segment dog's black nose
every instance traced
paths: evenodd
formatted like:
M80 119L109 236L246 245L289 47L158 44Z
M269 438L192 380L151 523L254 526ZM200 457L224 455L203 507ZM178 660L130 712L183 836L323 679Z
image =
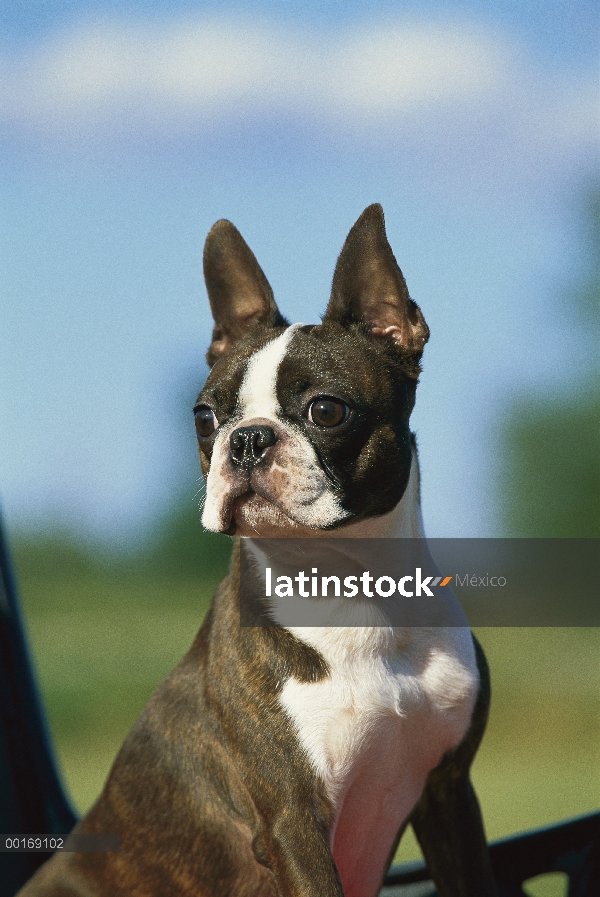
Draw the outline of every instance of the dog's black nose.
M245 469L250 469L262 459L265 449L274 444L277 440L274 430L270 426L255 425L257 426L240 427L233 432L230 437L230 451L233 462Z

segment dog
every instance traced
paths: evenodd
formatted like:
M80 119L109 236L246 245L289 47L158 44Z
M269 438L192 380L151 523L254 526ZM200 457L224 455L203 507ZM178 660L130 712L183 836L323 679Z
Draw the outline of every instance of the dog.
M234 537L233 563L189 652L153 695L117 757L102 795L75 832L120 834L118 853L56 853L18 894L25 897L376 897L405 826L412 824L440 897L492 897L496 892L478 803L468 773L485 728L489 699L489 677L484 655L468 628L310 627L240 626L240 545L255 538L329 538L334 552L337 538L422 537L417 450L409 425L428 327L406 284L387 239L382 208L372 204L353 225L337 262L329 304L320 326L289 325L276 306L270 285L252 252L231 222L217 221L207 237L204 254L205 279L215 324L207 359L211 370L194 409L201 464L206 483L205 528Z

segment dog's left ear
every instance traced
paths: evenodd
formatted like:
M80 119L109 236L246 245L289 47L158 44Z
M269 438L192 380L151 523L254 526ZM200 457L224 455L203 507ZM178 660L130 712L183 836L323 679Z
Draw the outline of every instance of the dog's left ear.
M259 324L273 327L286 326L287 322L280 313L275 302L272 290L254 255L235 226L226 219L222 219L213 226L207 237L203 255L205 281L215 324L212 341L206 356L210 366L236 342L245 336Z
M346 327L353 323L365 323L376 339L391 340L413 358L414 376L418 376L418 362L429 336L429 329L417 304L411 300L404 278L387 239L382 205L373 204L365 210L350 231L336 265L330 299L324 319L334 321Z

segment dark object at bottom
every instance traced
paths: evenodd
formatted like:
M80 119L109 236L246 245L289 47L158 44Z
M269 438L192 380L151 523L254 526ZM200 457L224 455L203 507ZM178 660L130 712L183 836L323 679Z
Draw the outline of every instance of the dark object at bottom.
M0 520L0 832L19 834L38 833L52 835L68 833L77 820L64 792L58 776L39 695L28 653L19 610L15 584ZM600 893L600 812L541 830L527 833L496 842L490 846L492 865L498 884L500 897L525 897L521 886L526 880L542 873L563 872L569 877L568 897L598 897ZM391 868L382 893L386 897L435 897L436 892L423 862ZM40 853L0 853L0 897L12 897L50 854Z
M549 827L502 839L490 845L491 863L498 886L500 897L526 897L521 885L529 879L545 873L561 872L567 875L570 884L564 897L598 897L600 893L600 811ZM423 862L416 862L390 868L381 897L437 897L437 893Z
M76 818L66 798L57 773L41 701L29 657L18 604L15 584L0 520L0 833L25 834L31 833L66 834L75 824ZM0 858L0 897L11 897L48 857L48 853L1 853Z

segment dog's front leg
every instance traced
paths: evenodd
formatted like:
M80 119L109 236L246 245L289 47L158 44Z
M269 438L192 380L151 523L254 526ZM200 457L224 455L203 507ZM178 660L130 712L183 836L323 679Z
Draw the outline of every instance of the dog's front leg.
M441 766L432 775L423 795L412 816L411 821L432 878L441 897L496 897L497 891L490 863L481 815L477 798L467 773L461 773L453 777L453 770L446 770L443 776Z
M325 827L320 824L310 809L301 814L291 811L281 813L270 829L268 853L280 897L345 897L339 877L329 846Z
M497 891L491 867L479 803L469 777L469 770L484 733L490 702L490 682L488 665L482 648L473 635L480 680L480 687L470 727L464 740L430 775L425 790L410 819L432 877L441 897L496 897Z

